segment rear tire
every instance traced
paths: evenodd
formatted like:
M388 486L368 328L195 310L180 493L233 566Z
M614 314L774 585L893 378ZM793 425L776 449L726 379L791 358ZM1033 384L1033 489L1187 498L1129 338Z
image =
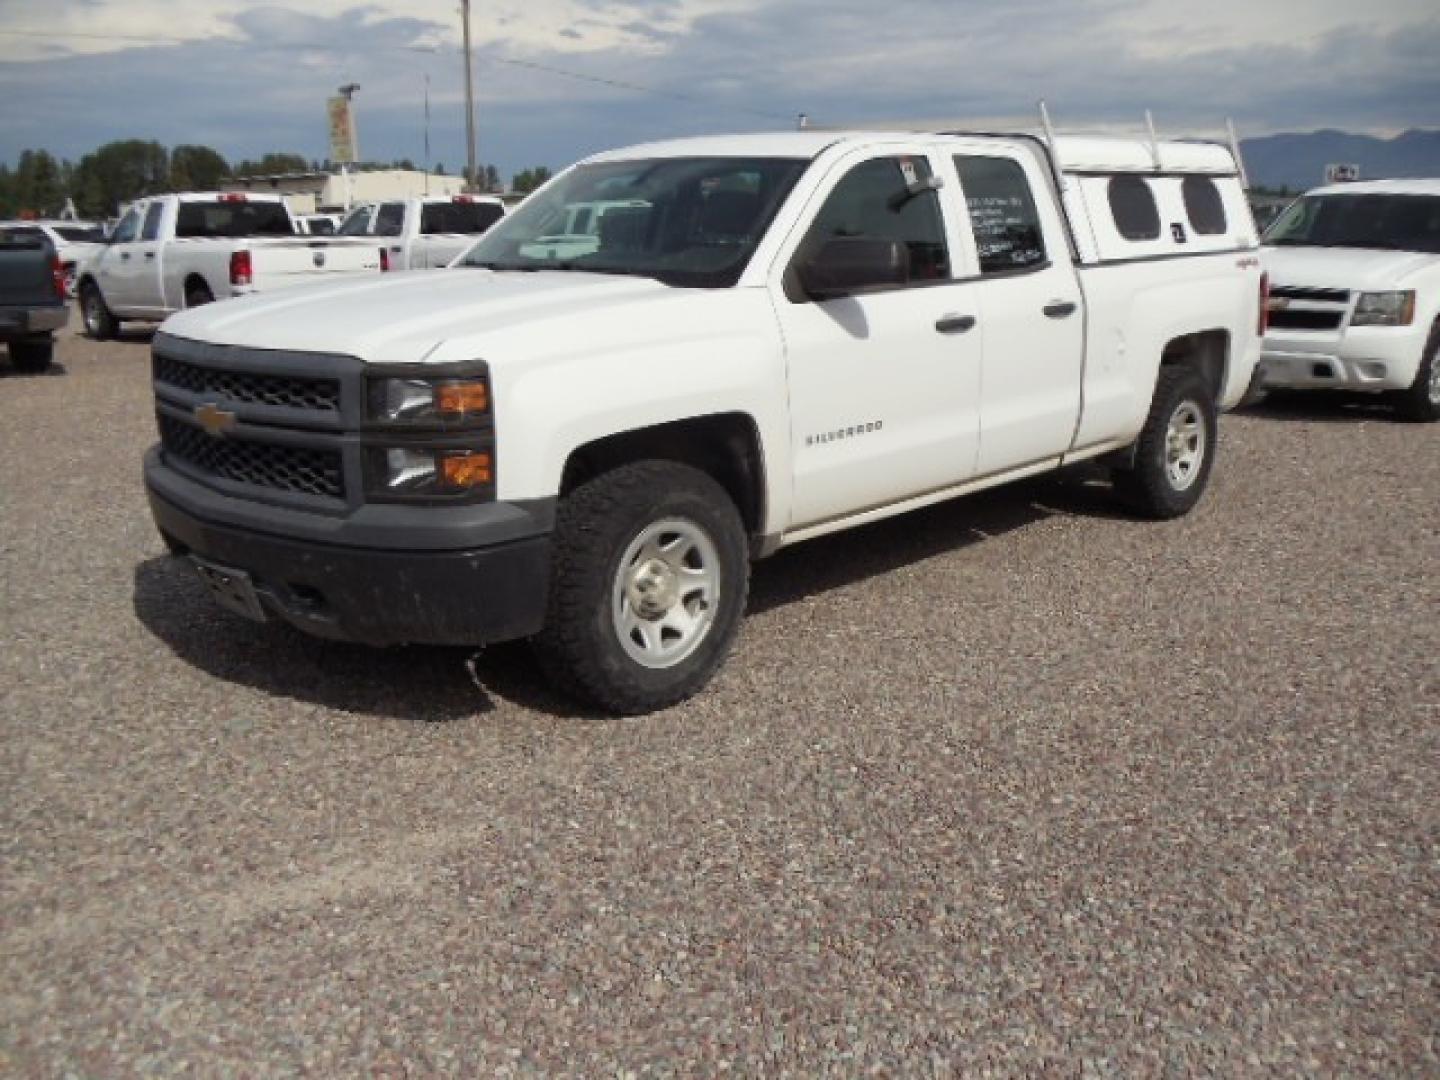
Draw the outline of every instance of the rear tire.
M1436 322L1425 345L1420 366L1412 386L1396 395L1396 408L1401 417L1416 422L1434 422L1440 419L1440 322Z
M1207 486L1219 437L1215 401L1204 379L1190 367L1161 367L1148 418L1135 447L1134 465L1114 475L1116 492L1133 509L1144 516L1159 520L1175 518L1188 513L1198 502Z
M81 284L79 293L81 312L87 335L93 339L102 341L114 338L119 329L118 322L107 306L98 286L92 281L86 281Z
M664 461L642 461L604 473L579 486L562 500L557 517L551 586L546 627L533 641L541 666L567 692L616 714L640 714L663 708L690 697L706 685L729 652L747 601L749 566L745 529L732 499L712 477L691 467Z
M42 338L29 338L10 342L8 347L11 360L17 370L28 373L39 373L48 369L52 365L54 344L53 337L48 335Z

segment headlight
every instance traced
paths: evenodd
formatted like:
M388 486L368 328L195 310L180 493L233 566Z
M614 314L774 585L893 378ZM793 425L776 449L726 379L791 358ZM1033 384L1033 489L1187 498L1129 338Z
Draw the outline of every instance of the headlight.
M475 426L488 420L490 415L490 399L488 381L483 377L444 377L409 376L371 379L369 386L368 415L371 421L389 425L438 427L443 428Z
M492 451L465 448L397 447L366 447L366 494L369 499L383 501L473 501L492 496L494 489L494 465Z
M1351 326L1406 326L1412 323L1415 311L1416 292L1407 291L1373 292L1360 294L1351 321Z

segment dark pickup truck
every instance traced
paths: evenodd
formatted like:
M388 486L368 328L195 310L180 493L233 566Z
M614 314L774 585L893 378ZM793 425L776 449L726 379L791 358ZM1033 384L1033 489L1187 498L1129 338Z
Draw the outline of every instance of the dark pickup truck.
M8 347L11 362L21 371L38 372L49 367L53 354L53 332L66 324L68 318L61 262L48 241L30 238L7 237L0 241L0 338Z

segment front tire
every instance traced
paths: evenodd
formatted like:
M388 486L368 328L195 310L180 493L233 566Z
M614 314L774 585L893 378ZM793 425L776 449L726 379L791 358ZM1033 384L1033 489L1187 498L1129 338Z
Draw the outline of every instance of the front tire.
M664 461L642 461L604 473L579 486L562 500L557 517L551 588L546 626L534 643L542 666L555 682L570 693L617 714L644 714L682 701L702 689L722 663L735 637L748 594L749 564L744 525L730 496L712 477L692 467Z
M1199 501L1208 483L1218 439L1217 413L1214 399L1203 377L1188 367L1161 367L1147 421L1136 444L1134 465L1115 474L1115 488L1124 501L1140 514L1158 520L1176 518L1189 512Z
M53 337L47 335L42 338L31 338L13 341L8 346L11 361L19 371L27 373L38 373L46 371L52 365L54 345Z
M1417 422L1434 422L1440 419L1440 322L1436 322L1425 345L1420 366L1415 379L1411 386L1397 395L1396 409L1403 418Z
M87 336L100 341L113 339L118 331L118 322L107 306L98 286L92 281L84 281L80 287L80 305Z

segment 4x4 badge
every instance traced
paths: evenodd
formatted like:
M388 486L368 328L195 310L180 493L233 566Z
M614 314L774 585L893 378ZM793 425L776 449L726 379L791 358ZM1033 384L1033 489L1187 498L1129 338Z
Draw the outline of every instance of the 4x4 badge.
M201 427L211 436L218 436L234 427L236 422L236 413L222 410L212 403L207 403L194 408L194 414Z

